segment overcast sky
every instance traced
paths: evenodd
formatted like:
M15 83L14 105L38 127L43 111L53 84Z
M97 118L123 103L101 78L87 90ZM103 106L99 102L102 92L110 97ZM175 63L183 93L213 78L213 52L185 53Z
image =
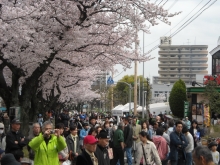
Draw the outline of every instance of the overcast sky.
M182 11L181 14L170 19L171 23L171 26L165 24L161 22L156 26L150 28L151 34L145 34L145 41L144 39L145 47L145 52L151 49L155 46L159 44L159 38L167 33L166 37L171 34L186 21L206 4L210 1L210 2L204 9L210 5L211 3L216 2L206 10L196 19L186 27L180 32L172 38L172 45L195 45L193 44L200 45L208 45L208 52L217 46L217 41L220 34L220 1L214 2L217 0L168 0L164 7L165 9L169 9L171 6L170 13L175 12ZM145 77L150 77L151 80L153 76L158 76L158 48L150 53L152 57L156 57L154 59L145 63ZM127 69L125 72L121 66L116 66L117 72L114 76L114 81L118 81L120 79L125 75L130 75L134 74L134 65L132 65L132 69ZM143 33L139 31L140 49L143 53ZM143 63L139 63L138 70L138 75L143 75ZM208 56L208 73L211 74L211 57L209 53ZM162 5L167 0L157 0L157 5L160 1ZM197 7L187 18L186 16L197 6ZM176 26L181 20L182 22L177 26Z

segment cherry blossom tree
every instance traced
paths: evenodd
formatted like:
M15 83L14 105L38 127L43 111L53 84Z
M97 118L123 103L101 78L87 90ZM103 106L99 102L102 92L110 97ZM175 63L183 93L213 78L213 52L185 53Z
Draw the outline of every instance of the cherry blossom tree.
M29 121L33 121L33 117L40 108L46 108L40 104L43 100L47 100L47 107L50 108L52 104L57 102L64 103L72 99L77 102L92 99L97 96L95 92L90 91L91 80L94 80L96 73L103 69L108 70L115 64L120 64L128 68L133 60L150 60L149 56L142 57L136 56L132 46L136 39L136 30L143 30L148 33L150 27L158 24L158 20L168 24L168 18L176 15L179 13L170 14L161 7L149 1L137 0L119 0L115 1L109 0L28 0L24 1L20 0L0 0L0 7L0 95L6 103L7 107L14 106L21 106L21 119L26 127ZM22 89L20 95L18 88Z

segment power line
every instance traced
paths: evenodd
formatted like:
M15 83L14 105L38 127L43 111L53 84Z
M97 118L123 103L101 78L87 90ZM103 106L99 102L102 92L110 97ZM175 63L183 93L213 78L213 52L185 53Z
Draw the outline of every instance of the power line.
M195 10L204 0L202 0L188 13L190 14L188 14L180 21L172 28L170 29L172 30L176 27L182 22ZM156 42L160 40L161 39L158 39L149 44L145 46L145 48L150 45L151 45ZM170 32L169 30L168 32L164 34L164 36ZM199 12L201 10L200 8Z
M169 0L168 0L161 6L163 7Z
M173 1L175 2L166 10L169 10L176 4L178 0Z
M177 30L172 34L169 36L171 37L175 36L177 34L181 31L192 22L197 18L206 10L212 6L213 4L217 2L217 0L216 0L207 7L201 11L197 16L196 14L198 13L198 12L195 14L194 15L196 15L193 19L189 22L187 21L188 22L184 27L180 26L183 28L180 29L179 27L178 30ZM153 48L146 53L148 54L159 47L160 44L159 44ZM209 2L205 5L206 6ZM205 6L201 7L204 8L204 7Z
M211 0L209 0L206 4L202 6L199 10L186 21L175 31L177 31L183 27L183 26L189 22L190 22L191 19L193 19L193 17L197 14L211 2ZM200 1L200 3L201 3L201 2ZM175 32L174 31L174 33L175 33Z
M158 5L159 6L161 2L162 4L163 0L162 0L161 1Z
M112 78L115 78L122 74L124 71L124 69L122 72Z
M215 3L218 1L216 0L214 2L209 5L209 6L204 9L194 18L183 27L184 28L178 29L180 30L171 35L171 37L175 36L177 34L187 26L193 21L200 16L203 12L209 8Z

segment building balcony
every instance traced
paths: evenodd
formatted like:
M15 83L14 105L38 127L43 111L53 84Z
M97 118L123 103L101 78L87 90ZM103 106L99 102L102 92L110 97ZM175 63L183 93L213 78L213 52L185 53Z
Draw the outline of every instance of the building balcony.
M168 54L173 55L181 54L188 55L202 55L206 54L207 56L208 52L207 50L199 50L197 51L193 50L191 51L187 50L189 51L184 50L180 51L174 50L162 50L158 51L158 54L163 55L170 55Z
M183 80L184 81L191 81L196 79L196 77L181 77L178 76L174 77L160 77L159 76L158 81L177 81L179 78Z
M187 63L184 64L180 63L181 64L177 63L163 63L165 64L160 63L159 65L158 63L159 68L164 67L162 68L166 68L177 67L175 68L181 67L179 68L183 67L196 68L205 68L203 67L207 68L208 66L208 64L204 64L198 63L200 64L191 63L193 64Z
M193 61L203 62L207 62L208 61L208 57L191 57L193 58L187 57L180 57L180 58L176 56L177 57L160 57L157 59L161 62L174 61L184 61L182 62L186 61L190 61L195 62Z
M191 75L200 74L208 74L208 71L206 70L190 70L192 71L188 70L180 70L180 73L179 70L161 70L161 69L157 72L161 75L165 75L174 74L187 74Z

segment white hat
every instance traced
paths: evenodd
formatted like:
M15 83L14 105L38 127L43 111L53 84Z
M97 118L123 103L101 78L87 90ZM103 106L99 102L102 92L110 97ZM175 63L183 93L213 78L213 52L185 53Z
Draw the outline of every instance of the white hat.
M0 128L4 128L4 124L2 123L0 123Z

